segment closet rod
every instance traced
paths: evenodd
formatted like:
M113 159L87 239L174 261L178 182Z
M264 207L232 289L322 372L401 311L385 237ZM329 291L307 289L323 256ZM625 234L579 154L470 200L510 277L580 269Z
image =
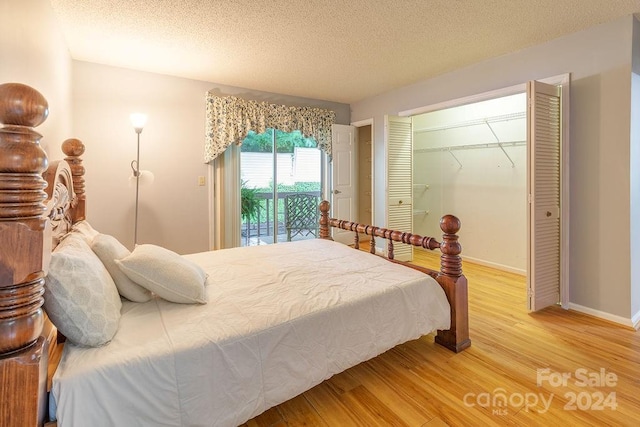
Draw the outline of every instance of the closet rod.
M456 128L480 125L497 122L513 120L526 118L526 112L519 112L515 113L512 113L484 118L476 119L471 120L454 124L435 127L429 128L424 129L414 130L414 134L418 133L422 133L452 129Z
M414 149L414 153L423 153L445 151L450 151L471 149L490 148L495 148L512 147L526 145L526 139L521 141L510 141L490 143L484 143L461 145L451 146L435 147L418 149Z

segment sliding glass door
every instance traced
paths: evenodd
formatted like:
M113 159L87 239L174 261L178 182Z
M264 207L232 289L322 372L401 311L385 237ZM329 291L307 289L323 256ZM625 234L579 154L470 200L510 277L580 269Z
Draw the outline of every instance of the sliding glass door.
M320 200L322 177L322 156L314 139L303 137L299 131L287 132L271 129L259 135L252 131L243 142L240 152L241 218L241 246L258 245L317 237L318 215L318 205Z

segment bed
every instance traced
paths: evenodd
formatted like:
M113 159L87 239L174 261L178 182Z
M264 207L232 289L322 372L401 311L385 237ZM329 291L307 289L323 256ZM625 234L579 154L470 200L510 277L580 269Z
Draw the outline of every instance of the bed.
M31 87L18 84L0 85L0 197L0 381L1 385L0 418L3 426L43 425L48 410L57 416L59 426L90 425L237 425L301 393L333 375L407 341L437 330L435 342L459 353L470 345L467 315L467 284L461 269L458 219L449 215L442 218L443 240L330 218L328 201L320 204L320 239L184 255L180 261L196 267L203 281L198 303L167 302L161 291L144 303L118 298L118 327L106 344L93 347L78 345L58 332L42 308L46 296L50 317L57 318L53 292L58 279L60 251L74 240L97 240L98 230L86 231L83 154L85 145L73 138L62 143L65 160L49 164L38 142L41 136L33 129L46 119L48 108L45 98ZM438 272L393 261L393 241L441 251L441 268ZM354 232L354 247L359 248L359 233L388 240L388 260L331 241L331 226Z

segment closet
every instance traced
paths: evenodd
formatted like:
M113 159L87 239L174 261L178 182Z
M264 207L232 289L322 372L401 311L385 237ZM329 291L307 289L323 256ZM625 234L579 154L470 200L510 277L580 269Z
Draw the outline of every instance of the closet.
M460 235L464 259L504 270L527 275L527 306L532 311L561 302L568 303L569 194L568 127L570 74L548 78L545 82L535 81L440 104L403 112L398 117L385 115L385 138L387 154L387 227L429 236L441 236L438 219L449 213L456 215L463 221ZM406 251L401 257L411 260L412 252Z
M413 201L412 205L413 231L422 235L439 236L441 232L437 220L444 214L452 212L463 219L464 251L466 259L526 275L527 267L527 117L526 93L513 95L413 116Z

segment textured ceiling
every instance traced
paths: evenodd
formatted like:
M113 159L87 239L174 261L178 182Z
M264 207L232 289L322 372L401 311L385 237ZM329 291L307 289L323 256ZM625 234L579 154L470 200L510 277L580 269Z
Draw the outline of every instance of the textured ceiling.
M640 11L640 0L51 0L73 59L177 76L263 91L350 103L492 57L528 47L570 33Z

